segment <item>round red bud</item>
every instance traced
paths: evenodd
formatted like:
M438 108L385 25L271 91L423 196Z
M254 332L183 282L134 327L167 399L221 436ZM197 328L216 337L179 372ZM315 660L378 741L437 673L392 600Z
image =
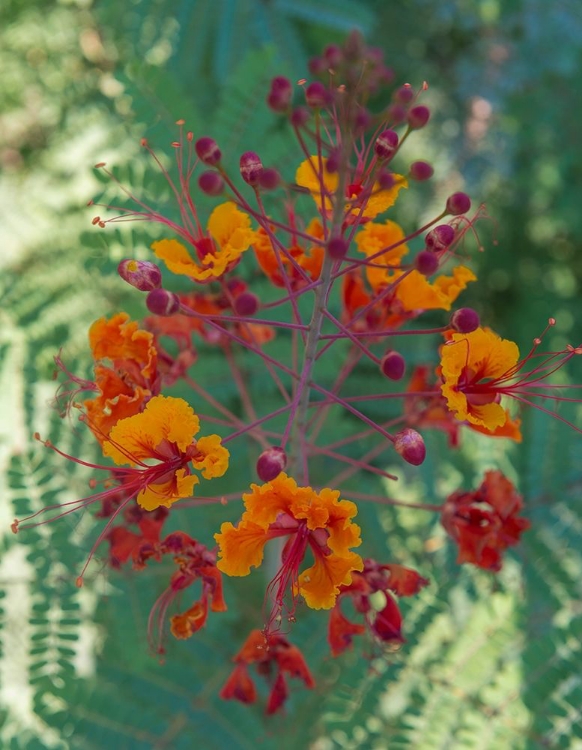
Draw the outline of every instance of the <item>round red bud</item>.
M233 307L236 314L240 316L250 316L255 314L259 306L259 301L256 295L249 292L244 292L235 298Z
M414 98L414 91L410 85L403 85L393 93L393 99L394 101L400 104L407 104L411 102Z
M295 127L301 127L305 125L309 120L311 116L308 109L304 107L297 107L291 112L290 118L291 124Z
M259 184L262 189L267 190L271 190L276 189L279 185L281 181L280 174L276 169L272 168L265 168L262 172L259 177Z
M220 162L222 154L215 140L209 137L202 137L195 142L195 150L198 157L203 163L211 166L215 166Z
M359 131L363 131L367 129L371 124L373 119L371 114L368 110L364 108L360 108L357 112L354 118L354 128Z
M425 161L416 161L411 164L409 174L410 179L417 181L425 181L429 179L433 176L434 172L432 165Z
M385 353L381 360L380 367L383 374L390 379L396 381L401 380L405 373L406 367L406 363L404 357L399 353L390 349L389 351Z
M399 104L393 104L388 108L387 113L388 120L394 125L400 124L406 121L407 117L407 113L405 107Z
M381 170L377 177L377 182L380 188L384 190L389 190L393 188L395 184L395 180L393 174L386 170Z
M407 116L407 120L408 124L411 129L420 129L426 125L430 117L430 110L425 105L419 105L410 109Z
M340 158L341 154L339 148L333 148L329 153L326 160L325 167L325 171L330 174L336 173L338 171L340 164Z
M374 151L379 159L384 160L391 158L397 148L399 140L396 132L389 129L380 133L374 144Z
M340 65L342 61L343 57L342 51L340 47L332 44L327 46L324 50L323 55L327 63L330 67L334 68Z
M330 103L331 95L328 89L319 81L315 81L308 85L305 90L305 95L307 106L315 108L320 108L325 106Z
M269 482L276 478L285 468L287 463L287 457L285 451L280 447L272 447L262 452L257 460L256 469L257 475L262 482Z
M426 249L435 252L441 252L447 249L452 243L455 237L455 231L453 227L447 224L443 224L437 226L426 235L425 240Z
M480 325L480 319L478 314L473 308L460 308L453 313L450 320L451 327L457 332L466 334L475 331Z
M415 466L422 464L426 456L426 447L422 436L417 432L410 428L406 428L395 435L394 447L397 453L408 463Z
M252 186L258 185L260 177L263 171L263 166L259 156L254 152L250 151L242 154L239 161L240 174L246 183Z
M268 106L276 112L286 112L288 109L292 98L293 92L291 83L286 77L278 76L271 81L271 89L267 97Z
M462 192L457 192L448 197L446 208L447 213L455 216L467 213L470 209L471 205L471 201L468 195Z
M340 260L344 258L347 253L349 245L347 241L342 237L337 236L330 239L327 245L327 251L330 256L331 257L336 260Z
M146 299L146 306L153 314L165 317L174 315L180 311L180 301L177 295L169 291L160 288L150 291Z
M430 276L438 269L439 263L439 258L435 253L428 250L423 250L416 256L415 263L416 269L422 274L426 276Z
M308 65L309 71L314 75L319 75L324 74L328 67L327 61L322 57L314 57L309 60Z
M292 92L292 86L291 81L287 78L283 76L277 76L272 79L271 84L271 91L275 92Z
M161 287L162 277L161 271L155 263L147 261L138 261L130 259L123 259L118 266L118 272L121 278L135 288L141 291L151 291Z
M198 184L202 192L211 196L217 196L223 193L224 187L224 180L218 172L210 171L206 171L201 173L198 179Z

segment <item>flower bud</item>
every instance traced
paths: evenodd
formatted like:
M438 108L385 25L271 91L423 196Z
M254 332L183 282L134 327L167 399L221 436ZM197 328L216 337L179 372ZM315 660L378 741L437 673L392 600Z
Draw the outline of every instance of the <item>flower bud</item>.
M342 237L337 236L330 239L327 245L327 251L330 256L331 257L336 260L340 260L344 258L347 253L349 245L347 241Z
M195 142L195 150L198 157L203 163L211 166L215 166L220 162L222 154L216 142L211 137L202 137Z
M381 359L380 368L383 374L390 379L396 381L401 380L405 373L406 365L404 357L399 353L393 350L388 350Z
M405 84L395 91L393 95L393 100L400 104L407 104L411 102L414 98L414 91L410 85Z
M180 301L177 295L164 289L158 288L149 292L146 301L146 306L153 314L161 316L170 316L176 314L180 309Z
M389 190L393 188L395 184L395 180L393 174L386 170L381 170L377 177L377 182L380 188L384 190Z
M407 120L408 124L411 129L420 129L426 125L430 117L430 110L425 105L419 105L410 109L408 113Z
M326 160L325 166L325 170L328 174L332 174L337 173L339 168L340 164L341 153L339 148L332 148L329 153Z
M372 122L372 116L370 112L366 109L362 107L356 112L354 119L354 127L356 131L363 131L367 130L370 126Z
M393 125L397 125L402 123L406 121L407 117L407 113L405 107L399 104L393 104L388 108L387 113L387 118Z
M292 97L293 91L291 82L286 78L282 76L277 76L271 82L271 89L267 98L268 106L276 112L284 112L288 110Z
M217 196L223 193L224 187L224 180L218 172L210 171L206 171L201 173L198 179L198 184L202 192L211 196Z
M327 61L322 57L317 56L310 59L308 63L308 68L310 72L314 75L321 75L325 73L328 67Z
M424 441L421 435L411 428L406 428L395 435L394 447L397 453L408 463L415 466L422 464L426 456L426 449Z
M248 292L243 292L235 298L233 307L236 314L240 316L250 316L255 314L259 306L259 300L255 294Z
M252 186L258 185L260 177L263 171L263 166L259 156L255 152L249 151L242 154L240 158L240 174L246 183Z
M437 269L439 265L439 258L435 253L428 250L423 250L416 256L415 263L416 269L422 274L426 276L432 275Z
M157 289L161 286L162 278L161 272L159 268L155 263L147 261L138 261L130 259L123 259L118 266L118 272L121 278L132 286L141 291L150 291Z
M281 180L279 172L273 168L264 168L259 177L259 184L262 189L267 190L271 190L276 189L279 185Z
M323 55L328 65L333 68L337 68L341 64L343 57L342 51L340 47L336 45L332 44L327 46L324 50Z
M295 127L302 127L308 122L310 118L310 114L306 107L296 107L292 112L290 118L291 124Z
M374 144L374 151L379 159L384 160L391 158L397 148L399 139L396 132L388 129L380 133Z
M464 214L470 210L471 205L471 201L468 195L462 192L457 192L448 197L446 208L447 213L455 216Z
M256 468L257 475L262 482L269 482L276 478L285 468L287 463L287 457L285 451L280 447L271 447L261 453L257 461Z
M426 235L425 242L426 249L437 253L446 250L452 243L455 237L455 232L454 228L447 224L443 224L437 226Z
M320 108L325 106L330 103L331 97L330 91L319 81L315 81L308 85L305 90L305 95L307 106L315 108Z
M453 313L450 320L451 327L457 332L466 334L474 331L480 326L480 319L478 314L473 308L460 308Z
M435 172L433 168L427 161L415 161L410 165L409 175L410 179L418 181L425 181L431 178Z

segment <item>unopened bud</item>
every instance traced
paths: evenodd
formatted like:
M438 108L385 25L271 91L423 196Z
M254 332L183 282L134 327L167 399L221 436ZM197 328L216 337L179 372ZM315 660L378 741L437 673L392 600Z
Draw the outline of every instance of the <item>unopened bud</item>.
M460 308L453 313L450 320L451 327L457 332L466 334L475 331L480 325L480 319L478 314L473 308Z
M390 379L396 381L400 380L404 376L406 368L406 363L404 357L396 351L390 350L382 357L380 365L381 370L384 375Z
M276 189L279 185L281 181L280 174L276 169L272 168L264 168L259 177L259 184L262 189L267 190L271 190Z
M257 460L256 471L259 478L262 482L269 482L276 478L285 468L287 463L287 457L285 451L280 447L272 447L262 452Z
M327 245L327 251L330 256L331 257L336 260L340 260L344 258L347 253L349 245L347 241L342 237L337 236L330 239Z
M387 113L387 118L393 125L397 125L402 123L406 121L407 117L407 113L405 107L399 104L393 104L388 108Z
M146 299L146 306L153 314L165 317L173 315L179 312L180 308L180 301L177 295L164 289L159 288L150 291Z
M423 250L416 256L415 263L416 269L422 274L426 276L432 275L437 269L439 265L439 260L438 255L428 250Z
M162 275L160 269L155 263L147 261L138 261L130 259L123 259L118 266L118 272L121 278L132 286L141 291L151 291L160 287L162 282Z
M331 93L319 80L311 83L306 87L305 92L306 103L309 107L318 108L324 107L330 103L331 97Z
M426 249L437 253L446 250L452 243L455 237L455 232L454 228L447 224L443 224L437 226L426 235L425 242Z
M433 176L434 172L432 165L425 161L416 161L411 164L409 174L410 179L417 181L425 181L429 179Z
M195 150L198 157L203 163L211 166L215 166L220 162L222 154L215 140L209 137L202 137L195 142Z
M371 114L368 110L364 108L360 108L357 112L354 118L354 128L358 131L363 131L367 130L370 126L372 122L373 118Z
M223 193L224 187L224 180L218 172L210 171L206 171L201 173L198 179L198 184L201 190L206 194L212 196L217 196Z
M397 453L408 463L415 466L422 464L426 456L426 449L424 441L421 435L411 428L406 428L395 435L394 447Z
M305 125L309 120L311 116L308 109L304 107L296 107L292 112L290 118L291 124L295 127L301 127Z
M323 55L328 65L332 68L338 67L341 63L343 58L343 54L341 48L336 45L332 44L327 46L324 50Z
M456 192L449 197L446 204L446 212L454 216L467 213L470 209L471 205L471 201L468 195L462 192Z
M263 166L259 156L254 152L250 151L242 154L240 158L240 174L247 184L254 186L258 185L260 177L263 171Z
M340 164L341 153L339 148L332 148L329 153L325 165L325 169L328 174L332 174L337 173L339 168Z
M386 170L381 170L377 177L377 182L380 188L384 190L389 190L393 188L395 184L395 179L392 173Z
M408 124L411 129L420 129L426 125L430 117L430 110L425 105L419 105L410 109L407 116L407 120Z
M414 92L411 86L405 84L395 91L393 95L393 100L400 104L407 104L411 102L414 98Z
M374 144L374 150L378 158L382 160L387 160L393 155L398 145L399 140L396 132L389 129L380 133Z
M250 316L255 314L259 306L259 300L255 294L248 292L244 292L235 298L233 307L236 314L242 316Z
M327 71L328 65L327 61L322 57L318 56L310 59L308 63L308 67L310 72L314 75L321 75Z
M284 112L288 110L292 97L293 91L291 82L286 78L282 76L277 76L271 82L271 89L267 98L267 102L270 108L277 112Z

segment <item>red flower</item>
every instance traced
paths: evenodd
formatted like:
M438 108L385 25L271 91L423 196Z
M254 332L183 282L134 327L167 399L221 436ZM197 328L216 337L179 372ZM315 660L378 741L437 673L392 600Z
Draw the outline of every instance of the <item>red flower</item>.
M352 573L352 584L342 587L335 606L331 613L328 632L328 639L333 657L338 656L351 646L354 635L362 634L368 629L376 641L384 643L403 643L404 639L401 632L402 617L396 600L393 595L408 596L416 594L420 589L428 584L428 580L422 577L415 571L409 568L394 564L386 564L382 565L371 559L365 559L363 572ZM365 625L354 624L344 616L341 610L341 600L346 597L350 597L355 610L364 616ZM373 606L371 597L378 592L383 592L385 599L384 607L380 611Z
M518 544L521 533L530 527L530 522L526 519L517 517L523 506L523 500L509 480L500 471L488 471L478 490L465 492L460 490L450 495L443 507L441 522L448 533L459 545L458 563L471 563L488 570L499 571L502 566L502 552L509 547Z
M289 693L285 674L302 680L307 688L311 689L316 685L299 649L290 643L284 636L277 633L265 635L261 630L252 630L238 654L232 660L237 664L219 694L224 700L237 700L246 704L255 702L257 696L255 686L249 674L248 668L252 664L256 665L257 672L264 676L270 683L271 687L267 703L266 712L269 716L279 710L284 705Z

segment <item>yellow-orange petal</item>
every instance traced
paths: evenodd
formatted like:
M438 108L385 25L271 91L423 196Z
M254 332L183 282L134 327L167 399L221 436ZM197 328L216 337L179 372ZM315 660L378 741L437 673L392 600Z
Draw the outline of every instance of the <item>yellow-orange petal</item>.
M160 259L164 261L168 269L176 274L194 277L201 270L197 262L193 259L185 246L175 239L163 239L152 243L151 246L156 256Z
M219 547L219 559L216 566L220 571L230 576L244 576L249 574L251 567L259 567L263 559L263 549L267 539L266 530L252 521L241 520L236 528L231 522L222 523L220 533L213 535Z
M408 253L409 249L404 242L405 234L401 227L395 222L389 220L383 223L370 222L364 226L362 230L356 234L355 239L358 250L368 257L376 255L384 248L392 248L373 258L372 262L390 265L398 265L402 257ZM365 270L368 281L373 289L377 290L388 283L389 269L370 266L366 266Z
M298 589L309 607L313 609L329 609L333 607L336 601L340 586L350 584L352 579L352 571L363 571L363 560L357 553L349 552L345 555L331 554L327 556L317 555L315 564L299 575L298 582Z
M221 445L221 439L218 435L215 434L198 439L196 443L197 450L205 456L202 459L194 458L192 462L196 469L201 471L204 478L207 479L223 476L228 468L230 454L228 450Z
M265 529L274 522L280 513L288 513L292 515L291 507L293 503L309 503L313 493L313 489L298 487L296 481L282 472L273 480L262 485L251 484L251 492L243 495L246 511L243 518L248 519Z
M154 335L148 331L140 329L137 322L131 321L128 314L124 312L120 312L109 319L101 318L94 322L89 329L89 341L93 357L97 361L104 359L108 359L113 361L130 359L138 363L144 377L149 378L154 375L157 363L157 352L154 346Z
M296 171L295 180L297 184L308 189L317 196L320 196L322 185L327 192L331 194L335 193L338 185L338 177L337 173L329 173L326 169L327 159L323 157L321 158L317 155L311 155L308 159L304 160L299 166Z
M362 215L367 218L374 218L378 215L384 212L396 202L400 190L408 188L408 182L404 176L395 173L391 176L394 178L394 185L387 189L382 189L378 183L375 184L372 192ZM359 214L358 209L353 209L352 213Z
M248 215L239 210L233 202L226 202L215 207L208 220L207 228L210 233L220 248L220 254L226 254L230 261L238 257L250 247L255 238L255 234L251 227L251 221Z
M151 399L143 412L117 422L109 434L109 440L103 443L103 451L105 455L111 457L115 463L134 465L136 461L157 457L156 448L165 440L176 445L180 451L184 451L192 443L194 436L199 431L199 421L192 408L183 399L158 395Z
M520 427L522 421L518 418L512 419L506 410L506 420L504 424L492 430L490 430L480 425L474 424L467 425L473 430L492 437L504 437L513 440L518 443L522 443L522 435Z
M453 269L453 276L440 275L432 283L422 274L416 270L413 270L403 277L397 286L395 292L395 297L400 303L404 311L409 312L420 310L439 309L450 310L453 303L469 282L477 280L475 274L464 266L459 266Z
M178 469L173 476L163 483L147 485L137 496L137 501L140 506L149 512L162 506L169 507L175 502L182 498L191 497L193 493L194 486L199 483L199 479L196 475L186 474L185 469Z

